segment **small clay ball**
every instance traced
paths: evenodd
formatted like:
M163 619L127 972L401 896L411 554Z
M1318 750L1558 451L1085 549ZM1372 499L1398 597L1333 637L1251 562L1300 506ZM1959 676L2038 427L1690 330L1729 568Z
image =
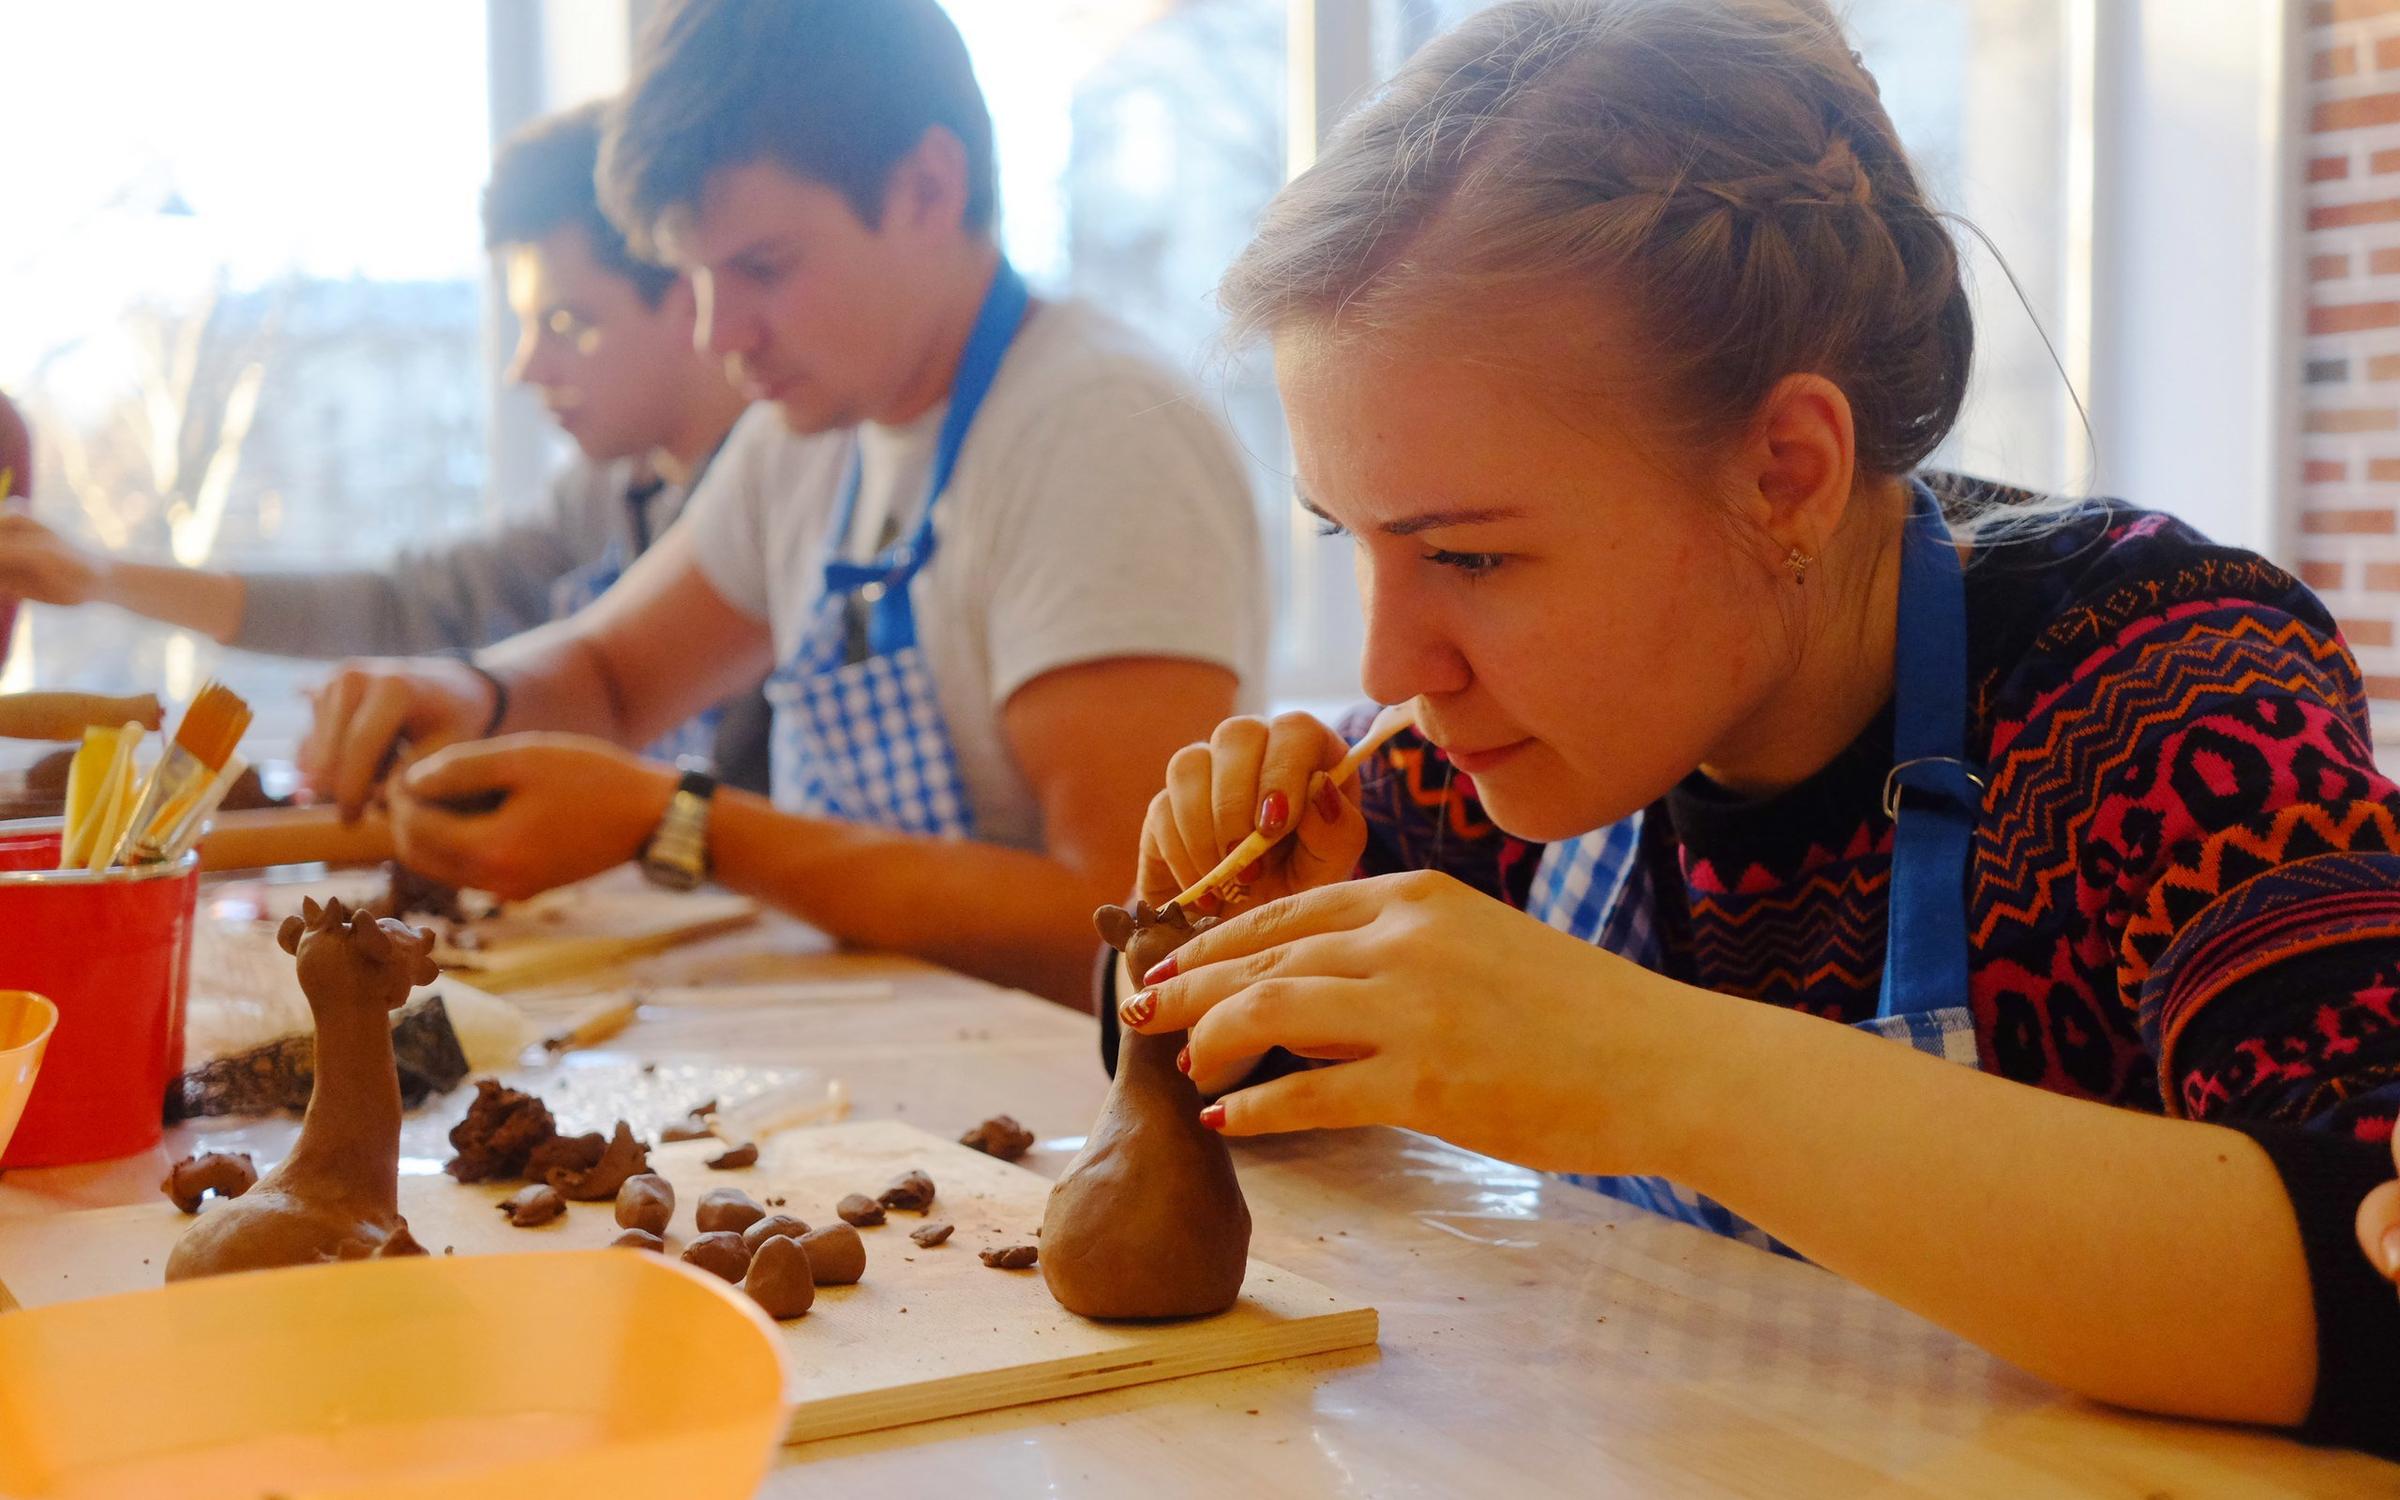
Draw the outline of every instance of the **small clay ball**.
M700 1200L695 1217L696 1226L703 1234L724 1231L737 1234L765 1215L767 1211L739 1189L721 1189L709 1192Z
M1013 1270L1030 1268L1035 1265L1038 1258L1038 1247L1031 1244L1020 1244L983 1250L979 1252L980 1259L988 1267Z
M888 1209L924 1213L935 1197L935 1186L929 1175L919 1169L912 1169L894 1180L878 1197L878 1203Z
M711 1169L728 1170L745 1168L755 1165L759 1158L759 1150L755 1143L746 1143L730 1148L706 1160L705 1165Z
M752 1258L738 1234L727 1230L700 1234L682 1251L682 1260L732 1283L740 1283Z
M954 1226L945 1220L926 1224L910 1233L910 1238L921 1248L936 1248L952 1236Z
M190 1156L174 1164L160 1188L184 1214L197 1214L205 1197L212 1192L223 1199L239 1198L256 1184L258 1176L249 1154L209 1152Z
M864 1227L882 1224L887 1216L881 1204L861 1194L850 1194L841 1199L836 1208L837 1216L850 1225Z
M851 1285L862 1279L866 1264L866 1255L862 1241L855 1228L847 1224L834 1224L812 1231L798 1242L807 1253L813 1276L818 1285Z
M1009 1115L1002 1114L989 1118L962 1135L959 1143L1004 1161L1016 1161L1034 1142L1033 1133Z
M780 1237L798 1239L810 1232L810 1226L797 1218L779 1213L769 1215L756 1221L740 1232L744 1242L754 1255L766 1240Z
M566 1201L558 1192L546 1184L533 1184L522 1189L497 1207L507 1215L513 1227L532 1228L555 1220L566 1211Z
M764 1242L753 1257L742 1282L743 1288L771 1317L782 1321L807 1312L815 1298L815 1283L808 1254L800 1241L778 1236Z
M628 1228L609 1242L610 1247L641 1249L664 1254L665 1242L661 1235L641 1228Z
M618 1192L615 1203L615 1220L623 1228L645 1231L654 1236L663 1236L672 1218L675 1196L672 1186L665 1178L653 1173L642 1173L628 1179Z

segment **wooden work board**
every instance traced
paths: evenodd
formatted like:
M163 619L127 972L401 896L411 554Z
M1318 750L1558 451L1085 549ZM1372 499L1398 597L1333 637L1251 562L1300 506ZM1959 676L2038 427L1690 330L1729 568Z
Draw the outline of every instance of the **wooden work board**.
M884 1225L860 1230L869 1257L865 1278L856 1286L821 1288L811 1312L779 1326L793 1373L795 1402L785 1440L799 1442L1373 1344L1378 1334L1376 1310L1254 1259L1239 1304L1214 1318L1159 1324L1099 1323L1068 1313L1050 1298L1038 1270L1002 1271L981 1264L978 1249L1034 1242L1050 1183L1040 1176L895 1121L860 1121L784 1133L768 1142L757 1167L719 1172L703 1165L723 1144L711 1141L654 1146L650 1162L678 1193L669 1252L689 1242L696 1203L710 1189L734 1187L814 1225L834 1222L833 1205L848 1192L875 1194L912 1166L933 1176L938 1195L928 1215L895 1212ZM0 1221L0 1284L28 1307L157 1286L174 1239L192 1222L161 1197L158 1203ZM564 1218L535 1230L512 1229L495 1206L520 1184L461 1185L440 1174L403 1176L400 1203L415 1235L434 1255L600 1247L619 1233L610 1202L572 1204ZM923 1250L908 1235L923 1223L943 1220L956 1226L947 1244Z

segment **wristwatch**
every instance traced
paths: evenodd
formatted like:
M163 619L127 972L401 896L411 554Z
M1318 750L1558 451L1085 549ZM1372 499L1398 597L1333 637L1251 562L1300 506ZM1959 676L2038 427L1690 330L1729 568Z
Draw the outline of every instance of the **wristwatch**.
M713 773L686 765L663 817L641 854L639 863L646 879L670 890L688 891L702 884L709 877L708 824L712 798L718 784Z

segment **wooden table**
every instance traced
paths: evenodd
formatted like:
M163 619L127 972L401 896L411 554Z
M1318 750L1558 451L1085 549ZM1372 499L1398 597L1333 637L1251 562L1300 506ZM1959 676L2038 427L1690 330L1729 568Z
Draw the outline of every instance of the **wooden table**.
M2252 1432L2134 1417L2072 1398L1836 1277L1408 1133L1373 1129L1237 1145L1260 1256L1378 1306L1381 1349L1193 1378L788 1448L762 1493L773 1495L1244 1495L2035 1496L2389 1496L2400 1492L2400 1466ZM901 959L833 953L807 928L772 922L640 963L606 982L673 987L610 1047L641 1061L808 1065L846 1080L858 1115L898 1117L949 1134L991 1113L1012 1112L1041 1137L1027 1164L1054 1174L1075 1150L1106 1089L1088 1016ZM153 1155L101 1166L12 1173L0 1185L0 1216L147 1200L168 1162L224 1131L182 1127ZM861 977L890 979L893 997L776 1001L768 985ZM573 1011L589 987L521 1000L541 1019Z

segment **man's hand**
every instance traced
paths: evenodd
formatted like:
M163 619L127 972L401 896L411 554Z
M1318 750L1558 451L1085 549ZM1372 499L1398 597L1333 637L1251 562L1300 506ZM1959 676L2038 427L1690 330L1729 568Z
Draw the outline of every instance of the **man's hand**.
M343 664L325 685L311 693L314 721L297 754L300 769L320 797L331 797L346 821L355 821L375 788L397 763L403 743L416 754L481 735L489 721L493 705L493 686L467 665L444 657L364 659Z
M562 734L528 733L451 746L416 762L392 781L389 794L398 851L405 866L430 878L519 900L603 872L636 856L665 813L678 779L676 771L598 740Z
M83 551L40 522L14 510L0 509L0 592L42 604L75 608L102 598L107 559Z

